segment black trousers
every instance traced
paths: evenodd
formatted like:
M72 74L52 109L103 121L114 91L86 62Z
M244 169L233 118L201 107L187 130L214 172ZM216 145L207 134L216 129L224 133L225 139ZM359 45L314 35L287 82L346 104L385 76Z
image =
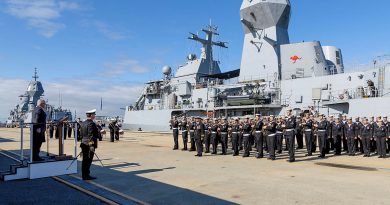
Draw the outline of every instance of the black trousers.
M369 156L370 156L371 148L370 150L371 137L369 136L362 136L361 140L363 145L363 147L364 155Z
M348 141L346 136L343 136L343 141L342 139L343 143L343 150L347 152L348 152Z
M359 152L364 153L363 144L362 139L360 138L358 138L359 146L359 150L357 151L361 151Z
M213 131L211 133L210 141L211 139L212 149L212 154L216 154L217 152L218 141L217 138L217 133Z
M221 140L222 150L222 154L226 154L227 150L228 142L228 133L221 133Z
M313 137L312 144L313 142L312 147L312 153L315 152L316 152L317 146L317 134L313 134L312 137Z
M309 156L311 156L312 155L313 147L312 148L313 144L313 135L312 131L305 131L305 139L306 147L308 155Z
M82 150L82 157L83 155L82 164L82 178L86 178L86 177L90 176L90 168L93 160L94 154L94 152L91 152L89 146L84 144L81 144L80 146Z
M276 143L275 145L276 141L276 135L274 134L269 134L267 137L267 143L269 154L269 158L271 159L275 159L275 149Z
M68 134L67 132L68 138L71 138L72 134L72 129L70 128L68 128Z
M195 143L196 147L197 154L201 156L203 151L203 145L201 137L201 135L198 135L198 134L194 136Z
M190 131L190 142L191 144L190 151L195 151L196 150L195 146L194 131Z
M278 153L282 153L283 141L283 133L276 133L276 148ZM287 143L287 140L286 141Z
M390 151L390 140L388 137L387 140L387 147L386 152L389 153Z
M337 135L333 137L335 152L336 155L340 155L341 154L342 146L342 139L341 135Z
M113 142L114 142L114 131L110 131L110 141Z
M328 138L329 140L330 146L330 150L335 150L335 139L333 136L332 138Z
M377 145L376 141L372 138L370 144L370 148L371 152L375 152L377 149Z
M39 155L40 150L41 152L42 141L43 143L42 136L44 140L45 135L44 131L43 133L38 133L35 131L34 130L33 137L33 145L32 150L33 148L32 152L33 156L32 155L33 160L36 160L40 158Z
M50 129L49 132L50 139L51 138L53 138L54 133L54 129Z
M174 145L174 149L178 149L179 146L178 143L179 130L177 129L173 129L173 133Z
M386 156L386 137L384 136L382 137L376 137L377 146L378 154L378 155L383 157Z
M244 152L243 156L246 157L248 157L250 154L251 143L250 142L250 134L248 133L244 133L243 136Z
M232 143L233 155L237 156L239 153L239 139L238 134L237 132L233 132L232 135Z
M295 131L293 130L289 131L287 131L285 132L285 136L287 140L288 144L285 145L288 147L289 156L289 160L291 161L295 160Z
M348 152L350 155L354 155L356 153L355 144L355 137L353 136L347 136Z
M210 137L211 139L210 133L209 131L205 131L204 143L205 145L205 153L209 153L210 151L210 140L211 142Z
M188 136L188 131L186 130L184 131L182 131L182 136L183 142L184 150L187 150Z
M239 145L239 149L242 150L243 150L243 134L244 133L240 132L238 134Z
M303 136L302 132L298 131L297 130L296 137L297 145L297 149L303 149Z
M325 131L320 131L317 133L318 137L318 143L320 154L320 156L325 157L326 152L326 148L327 136Z
M257 131L255 132L256 148L257 152L256 157L259 158L263 158L264 154L264 152L263 154L264 149L263 145L264 139L263 140L264 136L263 133L261 131Z
M118 142L119 138L119 131L115 131L115 138Z

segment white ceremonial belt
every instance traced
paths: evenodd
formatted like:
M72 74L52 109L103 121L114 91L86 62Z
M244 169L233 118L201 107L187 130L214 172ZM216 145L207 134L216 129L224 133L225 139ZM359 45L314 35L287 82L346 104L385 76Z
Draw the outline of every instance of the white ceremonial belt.
M267 135L270 136L275 136L275 134L269 134L271 135Z
M278 134L282 134L284 132L277 131L276 133Z
M286 129L286 131L293 131L295 129Z
M325 132L327 130L320 129L322 130L317 130L320 132Z
M261 131L254 131L257 133L261 133Z
M210 133L218 133L214 131L213 131Z
M183 130L182 132L189 132L187 130Z
M239 132L232 132L232 134L237 134Z
M250 136L250 134L245 134L242 136Z
M177 130L179 128L174 128L172 129Z
M194 132L194 130L190 130L190 132Z
M305 129L305 131L313 131L310 129Z
M221 132L221 134L227 134L227 132Z

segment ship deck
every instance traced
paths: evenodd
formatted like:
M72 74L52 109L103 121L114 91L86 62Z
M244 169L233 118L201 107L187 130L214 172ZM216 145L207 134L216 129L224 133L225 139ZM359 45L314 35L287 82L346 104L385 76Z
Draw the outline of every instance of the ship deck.
M79 180L80 174L62 177L62 180L69 181L80 186L92 186L97 190L102 189L107 190L129 200L129 204L135 201L140 204L283 204L390 204L390 159L364 158L362 156L350 157L344 155L337 157L330 156L324 160L316 157L304 157L305 153L302 149L297 151L297 162L293 163L286 162L287 156L286 152L279 156L275 162L264 159L247 158L206 154L201 158L194 157L194 152L172 150L172 137L170 133L159 133L127 132L118 142L110 143L107 135L99 145L97 153L104 164L103 168L96 159L91 167L92 175L99 178L90 183ZM38 182L41 195L49 195L60 202L62 194L51 189L52 184L47 184L47 179L41 180L23 180L17 182L26 184L30 186L20 186L18 191L11 183L16 182L0 182L0 198L8 197L4 194L13 190L27 195L35 190L27 188ZM19 129L0 129L1 149L17 153L19 148ZM65 153L73 153L72 146L74 138L65 140ZM55 140L50 140L50 150L54 150L58 145ZM73 190L73 197L82 197L77 190ZM92 203L93 198L85 198L84 204ZM43 144L42 151L46 151L46 144ZM25 140L27 149L29 141ZM73 189L66 189L66 193ZM23 199L17 201L22 203ZM8 192L3 192L6 188Z

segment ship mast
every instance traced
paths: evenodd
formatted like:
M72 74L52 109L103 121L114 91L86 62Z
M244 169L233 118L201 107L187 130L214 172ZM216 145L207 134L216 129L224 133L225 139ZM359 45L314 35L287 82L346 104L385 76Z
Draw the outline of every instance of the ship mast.
M212 46L216 46L224 48L229 48L225 45L228 43L219 41L213 41L213 36L215 35L219 35L218 30L217 32L218 28L216 26L212 26L211 23L204 29L201 30L205 33L206 33L206 37L205 39L201 38L196 34L192 33L190 33L191 35L188 39L196 41L202 44L203 45L202 52L202 58L209 62L209 74L214 74L214 66L213 53Z
M31 77L35 80L33 81L38 81L36 80L40 77L37 75L37 68L34 68L34 76Z

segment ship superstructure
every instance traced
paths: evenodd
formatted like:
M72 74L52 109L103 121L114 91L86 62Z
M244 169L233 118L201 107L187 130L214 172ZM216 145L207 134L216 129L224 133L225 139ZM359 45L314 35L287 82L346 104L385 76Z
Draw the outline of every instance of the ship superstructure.
M157 131L164 131L169 129L167 123L172 115L227 117L251 115L258 113L265 115L279 115L285 113L286 108L292 108L296 114L304 112L322 113L330 115L345 114L352 116L374 116L390 114L390 110L385 108L390 102L390 85L386 83L386 79L390 79L390 64L386 61L379 61L373 68L357 72L345 72L341 49L334 46L324 46L319 41L291 43L289 39L288 27L290 22L291 4L289 0L243 0L240 13L241 21L245 35L240 69L230 71L225 73L221 73L218 61L213 60L213 46L227 47L225 42L213 42L213 35L218 35L216 27L210 26L202 30L206 35L205 40L192 33L189 39L202 43L203 48L199 58L193 54L188 55L186 63L178 68L173 76L171 68L167 66L163 68L163 80L148 82L142 94L134 106L127 107L124 119L124 127L129 129ZM236 78L236 83L227 83Z
M25 93L19 96L20 102L16 105L14 109L10 111L10 115L6 123L8 127L13 127L18 125L21 121L25 123L30 123L32 119L32 112L37 105L37 101L44 96L44 89L42 83L38 80L37 69L35 69L33 80L29 84ZM56 107L47 103L45 112L47 113L47 121L56 121L66 116L72 121L72 115L71 111L64 109L61 107Z

